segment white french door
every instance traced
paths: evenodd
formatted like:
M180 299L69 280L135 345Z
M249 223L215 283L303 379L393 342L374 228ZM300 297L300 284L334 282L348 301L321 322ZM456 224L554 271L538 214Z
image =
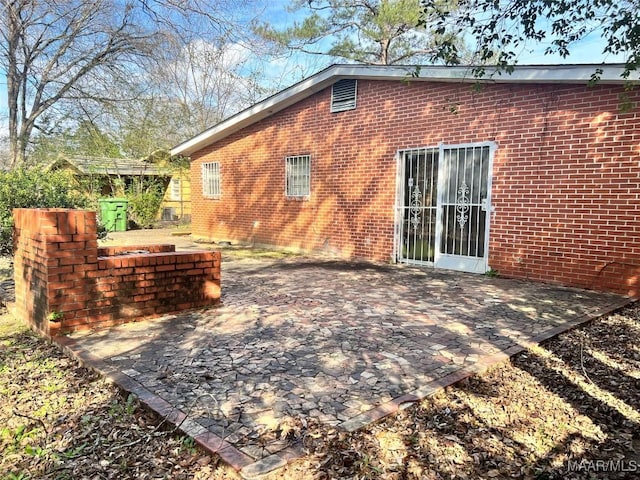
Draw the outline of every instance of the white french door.
M479 273L485 273L488 268L488 247L490 215L491 170L495 143L479 143L460 145L442 145L437 148L423 148L400 151L398 157L397 225L396 232L397 259L401 262L432 265L436 267Z

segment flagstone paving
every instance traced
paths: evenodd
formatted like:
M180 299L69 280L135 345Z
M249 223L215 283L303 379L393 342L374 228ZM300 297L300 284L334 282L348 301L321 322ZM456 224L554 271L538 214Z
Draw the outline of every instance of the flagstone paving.
M61 341L77 355L89 362L173 421L203 445L218 453L248 477L282 465L300 452L281 439L264 445L260 435L290 417L311 417L352 431L471 373L503 359L529 345L628 302L615 295L515 280L404 266L348 262L296 257L279 260L251 259L223 261L223 306L121 326L107 331L75 334Z

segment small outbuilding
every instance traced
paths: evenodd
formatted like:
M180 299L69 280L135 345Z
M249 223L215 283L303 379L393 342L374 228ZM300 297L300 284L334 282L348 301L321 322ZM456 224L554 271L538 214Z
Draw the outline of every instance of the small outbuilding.
M420 67L335 65L264 100L175 147L170 153L191 158L192 232L198 237L325 252L342 257L407 263L479 273L496 271L502 275L619 292L637 297L640 291L640 82L622 79L623 65L518 66L511 74L493 72L478 81L467 67ZM600 72L598 82L591 82L594 72Z
M146 157L138 159L130 158L118 158L83 156L61 156L47 166L47 171L68 171L80 181L84 188L89 189L94 196L105 196L122 195L122 190L133 184L145 185L145 180L155 180L162 186L164 193L162 203L157 214L158 220L172 221L179 220L190 220L190 178L187 170L179 159L173 161L166 150L158 150Z

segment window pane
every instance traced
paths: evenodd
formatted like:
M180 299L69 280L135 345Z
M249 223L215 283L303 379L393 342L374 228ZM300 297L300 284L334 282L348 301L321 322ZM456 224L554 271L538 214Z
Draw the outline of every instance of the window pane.
M202 164L202 181L203 197L219 198L221 194L220 181L220 166L219 162L211 162Z
M286 194L287 196L296 197L308 196L310 193L310 156L306 155L304 156L286 157L285 162L285 170Z
M170 198L173 200L180 200L181 198L181 188L180 179L175 177L171 179L170 192Z

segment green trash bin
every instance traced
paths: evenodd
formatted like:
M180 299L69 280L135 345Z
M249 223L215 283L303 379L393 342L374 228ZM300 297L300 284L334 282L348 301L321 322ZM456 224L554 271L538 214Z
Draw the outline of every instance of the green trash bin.
M107 231L127 231L127 211L128 201L124 198L107 198L98 200L101 220Z

